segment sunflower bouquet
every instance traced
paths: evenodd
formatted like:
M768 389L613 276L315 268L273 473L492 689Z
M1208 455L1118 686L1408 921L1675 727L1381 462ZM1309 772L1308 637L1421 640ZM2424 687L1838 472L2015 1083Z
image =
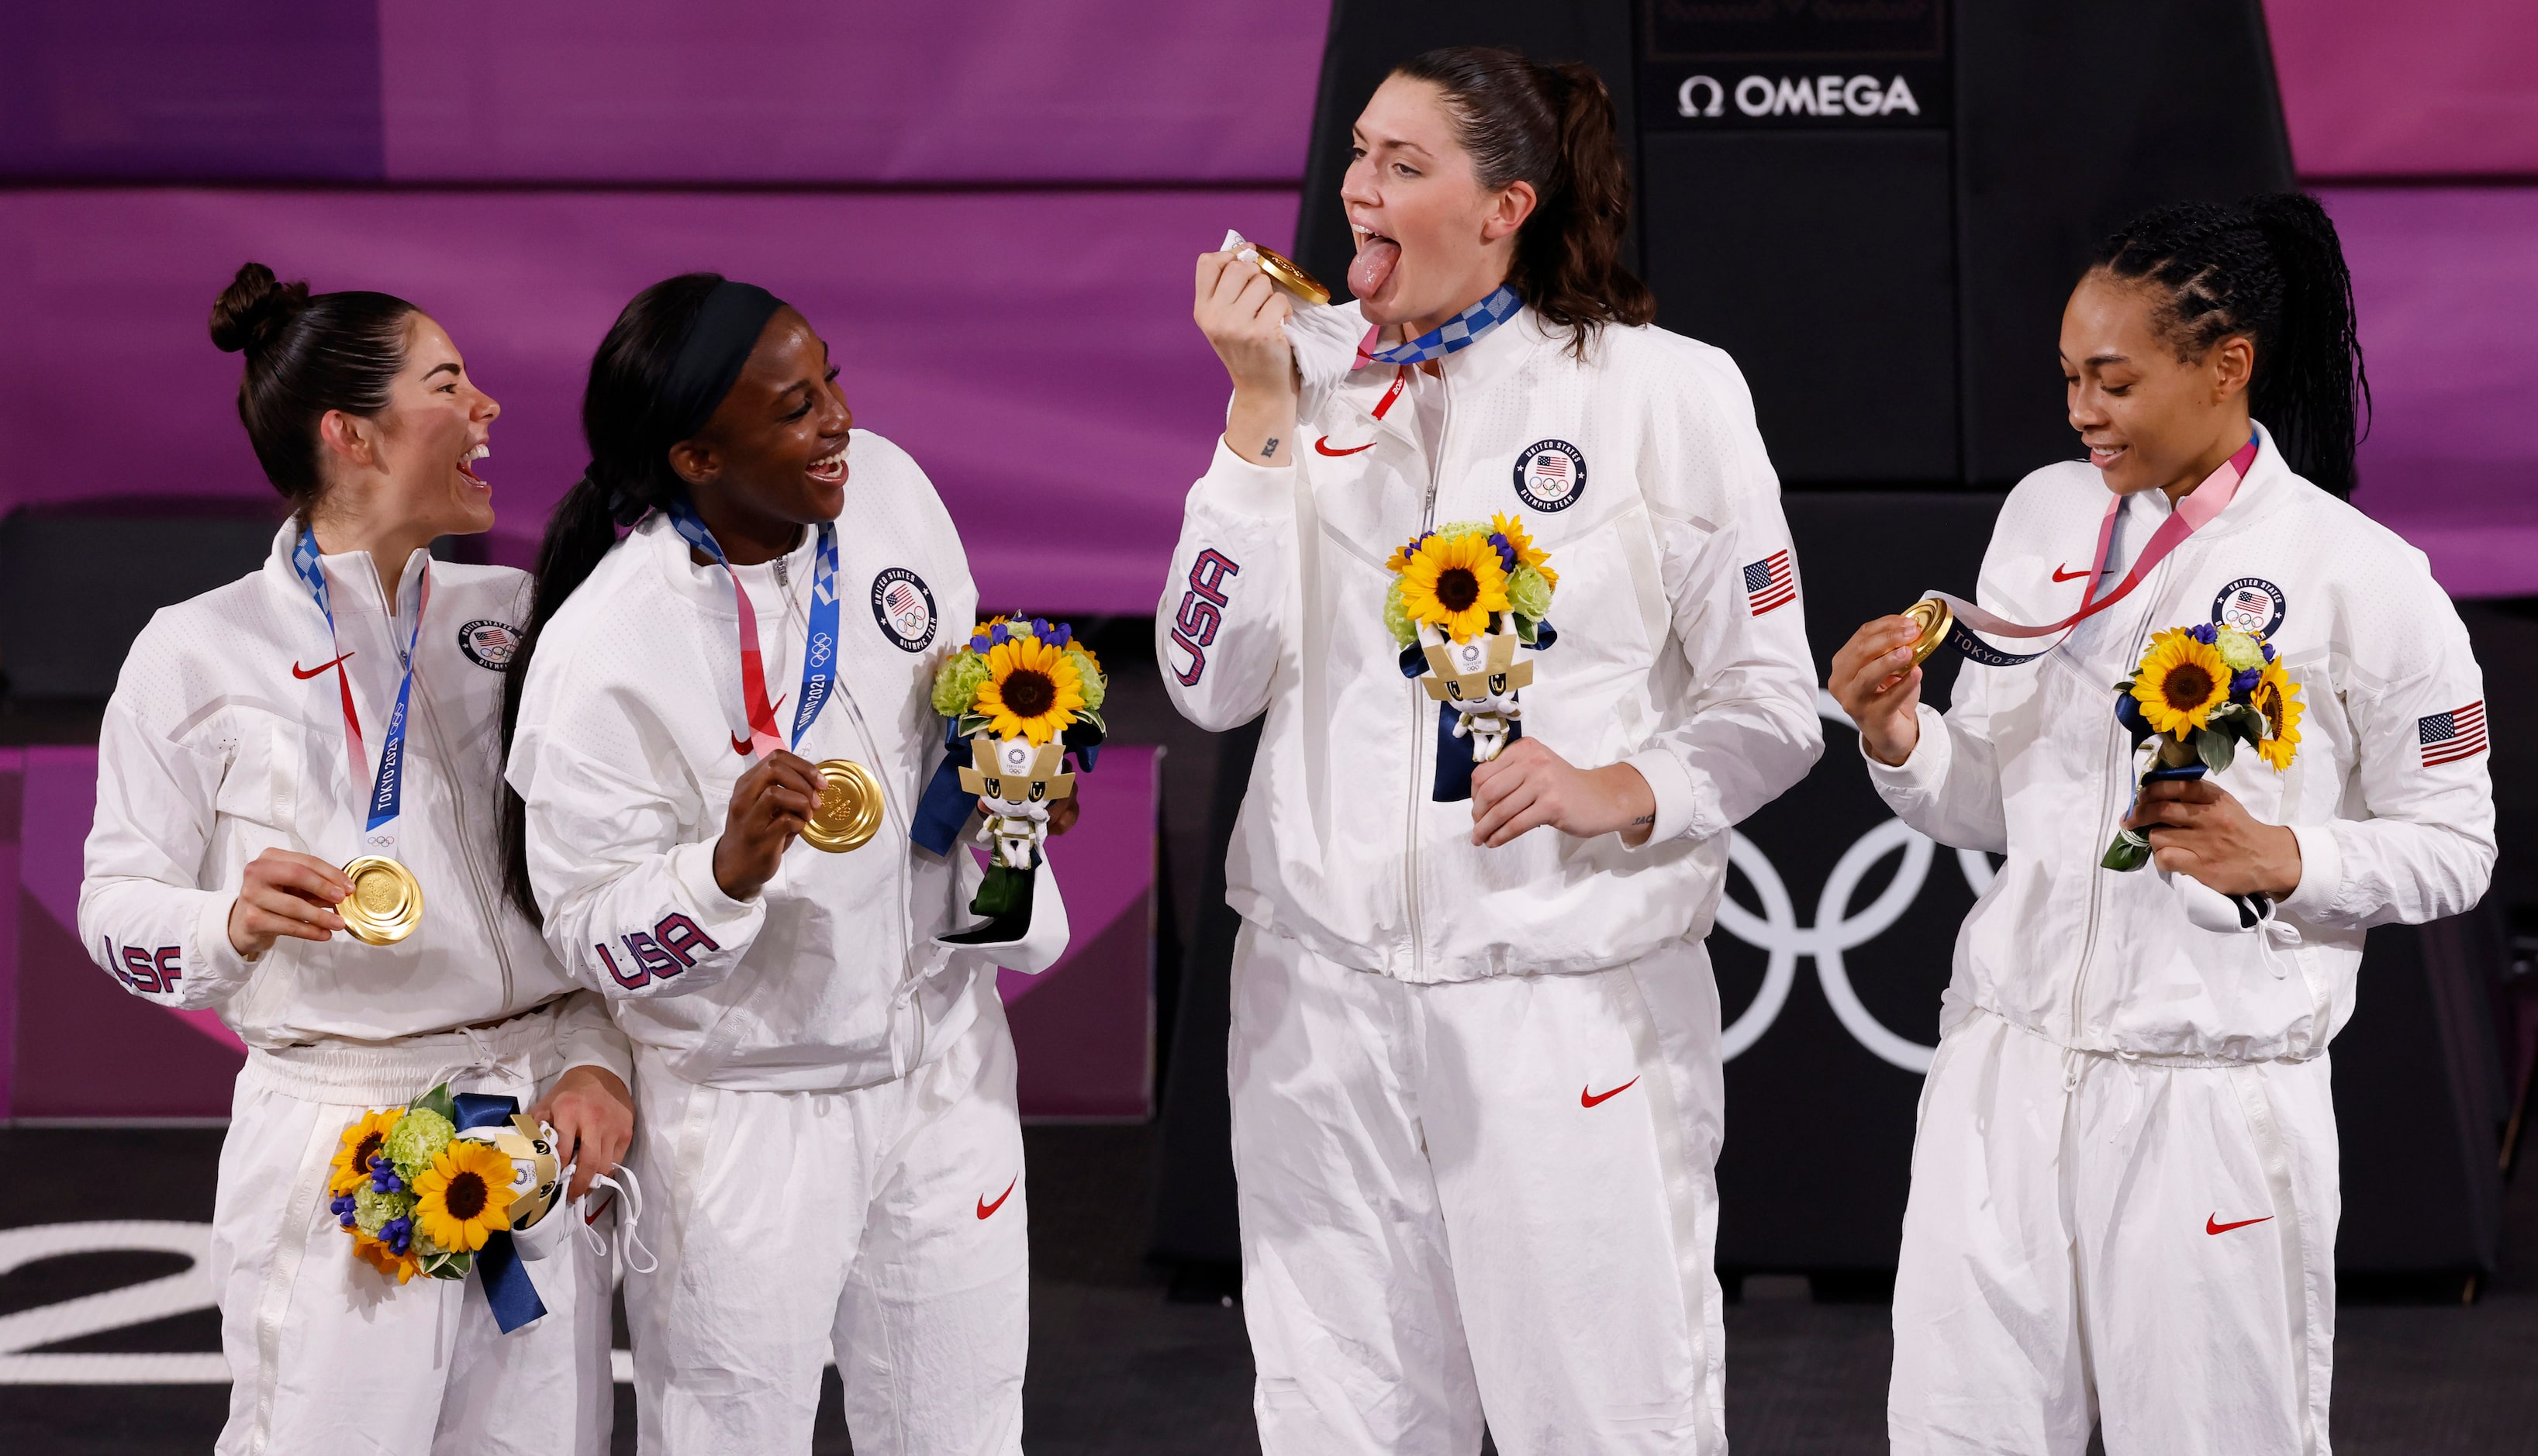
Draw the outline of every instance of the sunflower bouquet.
M992 851L986 877L970 909L995 921L1028 912L1030 888L1046 832L1049 804L1073 794L1073 776L1062 769L1069 751L1089 770L1106 732L1102 713L1108 682L1097 656L1063 622L999 617L984 623L937 668L931 703L946 719L947 759L917 811L916 838L939 853L947 853L975 799L989 807L984 832Z
M491 1236L510 1229L515 1171L512 1158L492 1143L459 1136L456 1102L443 1084L402 1108L368 1111L346 1128L328 1173L329 1210L354 1241L356 1255L401 1285L420 1273L431 1278L464 1279Z
M2278 773L2288 768L2296 754L2304 710L2298 683L2289 676L2273 647L2258 636L2228 626L2207 623L2156 632L2133 677L2116 684L2116 718L2131 734L2135 752L2143 757L2139 784L2226 770L2243 744ZM2152 848L2144 831L2120 827L2101 863L2106 870L2133 871L2149 862Z
M1532 681L1532 664L1514 659L1518 647L1543 650L1558 637L1547 619L1559 580L1544 551L1534 545L1520 516L1494 515L1489 522L1453 522L1414 538L1393 553L1386 565L1392 576L1383 604L1384 625L1401 650L1399 667L1440 704L1436 801L1467 800L1471 766L1490 761L1521 733L1518 692Z

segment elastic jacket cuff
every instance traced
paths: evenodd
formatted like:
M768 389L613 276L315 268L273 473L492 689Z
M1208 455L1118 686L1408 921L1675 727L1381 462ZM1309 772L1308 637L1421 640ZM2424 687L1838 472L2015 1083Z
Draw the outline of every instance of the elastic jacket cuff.
M254 964L236 951L227 934L227 924L238 895L207 891L201 894L193 935L185 961L185 977L201 989L204 1003L223 1002L252 975Z
M759 918L764 912L764 896L751 900L739 900L725 893L712 874L712 860L716 840L683 844L672 850L669 857L671 873L718 941L724 929L736 929Z
M1858 736L1859 753L1873 783L1884 797L1926 798L1935 795L1949 768L1950 750L1945 719L1936 709L1925 703L1917 705L1918 739L1912 752L1902 764L1890 765L1870 755L1863 735Z
M1654 846L1671 842L1695 831L1702 815L1703 796L1690 769L1675 756L1652 749L1621 761L1640 773L1651 791L1655 805L1653 825L1643 846Z
M1192 503L1222 514L1265 520L1277 519L1291 511L1299 471L1294 465L1264 467L1240 457L1220 436L1207 473L1192 488Z
M2343 885L2342 852L2331 825L2291 825L2303 859L2300 884L2280 903L2281 910L2292 915L2311 922L2327 917Z

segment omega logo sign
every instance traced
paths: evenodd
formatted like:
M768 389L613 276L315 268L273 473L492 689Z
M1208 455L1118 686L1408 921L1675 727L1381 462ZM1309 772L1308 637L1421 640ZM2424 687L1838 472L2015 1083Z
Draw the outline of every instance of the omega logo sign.
M1708 75L1694 75L1677 88L1677 114L1684 118L1720 117L1729 99L1748 117L1803 115L1832 116L1884 116L1900 112L1918 118L1921 107L1904 78L1898 74L1889 82L1870 75L1802 77L1747 75L1730 90Z

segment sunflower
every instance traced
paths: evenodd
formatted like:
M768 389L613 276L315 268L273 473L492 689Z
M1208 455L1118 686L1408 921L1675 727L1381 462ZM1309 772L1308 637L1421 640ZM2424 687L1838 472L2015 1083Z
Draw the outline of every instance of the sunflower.
M2255 746L2260 758L2278 772L2286 770L2292 761L2302 738L2298 728L2305 707L2298 696L2299 689L2275 658L2265 664L2252 697L2252 703L2266 723L2265 737Z
M1414 621L1435 626L1455 641L1465 641L1487 629L1491 614L1508 611L1506 575L1498 550L1483 536L1433 537L1419 544L1401 572L1403 602Z
M380 1151L389 1132L404 1114L403 1108L368 1112L344 1130L340 1147L334 1157L329 1177L328 1190L331 1195L347 1196L371 1177L369 1159Z
M2228 700L2231 672L2218 649L2181 629L2157 632L2131 689L2154 732L2185 738L2189 730L2206 728L2211 710Z
M1549 585L1557 588L1558 573L1547 565L1549 554L1533 544L1520 515L1511 516L1494 513L1491 524L1493 529L1515 553L1514 565L1529 565L1540 571Z
M1016 636L994 646L987 655L989 676L978 688L971 711L989 719L991 731L1000 738L1025 736L1035 746L1045 744L1058 732L1068 726L1085 703L1079 668L1062 649L1032 637Z
M514 1171L510 1158L489 1144L454 1140L416 1180L415 1231L443 1250L472 1252L482 1248L490 1232L508 1228L507 1209L513 1198L510 1186Z
M421 1269L420 1256L410 1251L402 1255L395 1253L388 1243L355 1229L353 1233L355 1255L400 1285L410 1281Z

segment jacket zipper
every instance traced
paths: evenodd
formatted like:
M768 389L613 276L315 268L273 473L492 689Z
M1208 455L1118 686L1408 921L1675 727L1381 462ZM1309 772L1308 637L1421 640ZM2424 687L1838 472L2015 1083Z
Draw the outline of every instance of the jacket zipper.
M2082 952L2075 972L2070 998L2070 1045L2080 1045L2085 1001L2084 992L2100 917L2102 873L2092 859L2089 881L2090 887ZM2138 663L2159 597L2173 558L2163 562L2146 584L2145 604L2134 629L2128 662ZM2094 822L2102 835L2109 823L2116 780L2108 779L2102 787L2100 811ZM2121 726L2108 713L2106 746L2110 755L2120 750Z
M1425 718L1421 711L1427 697L1415 681L1406 685L1410 694L1412 761L1407 795L1404 892L1414 979L1424 980L1424 938L1419 902L1421 784L1426 761ZM1438 381L1441 411L1435 448L1429 461L1430 474L1422 515L1422 531L1433 530L1441 467L1450 426L1450 390L1441 365L1435 377Z
M898 856L893 876L902 972L895 978L894 999L917 978L914 967L913 932L907 904L912 888L907 884L905 855ZM867 763L880 763L876 744L846 685L841 662L832 690L832 704L844 706ZM786 558L779 556L772 562L781 599L786 604L781 624L788 632L794 628L793 607ZM896 795L884 794L885 822L896 836L904 837L908 831L900 820L901 808ZM918 1019L920 1038L910 1064L922 1056L922 1018ZM807 614L801 626L807 635ZM955 844L956 853L964 846Z

